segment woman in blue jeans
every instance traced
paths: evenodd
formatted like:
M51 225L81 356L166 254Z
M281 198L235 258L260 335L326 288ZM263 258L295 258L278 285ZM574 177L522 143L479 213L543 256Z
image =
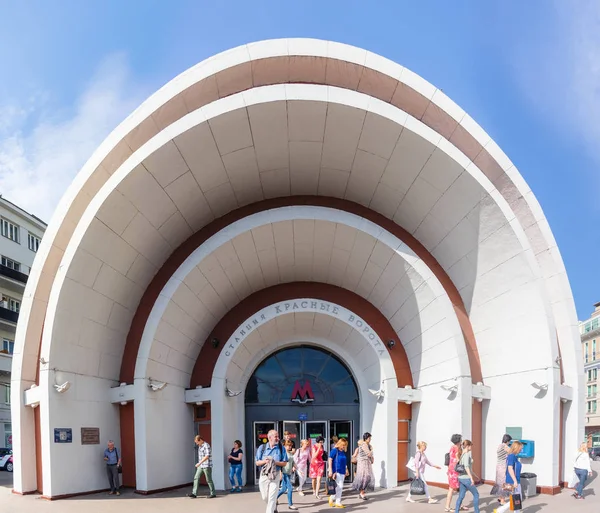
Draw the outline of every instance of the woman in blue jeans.
M293 457L294 453L293 441L289 439L283 442L288 457L287 464L282 469L282 481L281 488L277 496L277 500L283 494L287 493L288 497L288 507L292 510L297 510L298 508L293 505L292 497L293 491L293 486L291 481L291 477L295 469L295 462Z
M574 471L578 479L578 482L576 486L576 491L573 495L576 499L580 500L584 499L583 491L587 478L592 476L591 464L587 444L585 442L580 445L578 454L574 464Z
M242 471L243 465L242 461L243 455L242 446L242 442L235 439L233 448L228 458L230 465L229 477L232 488L231 492L233 493L242 491ZM237 485L235 484L237 479Z
M467 491L470 491L473 496L474 513L480 513L479 506L479 494L475 484L474 475L472 469L472 443L469 439L462 442L462 454L456 468L458 473L459 489L459 494L455 508L455 513L459 513L463 501Z

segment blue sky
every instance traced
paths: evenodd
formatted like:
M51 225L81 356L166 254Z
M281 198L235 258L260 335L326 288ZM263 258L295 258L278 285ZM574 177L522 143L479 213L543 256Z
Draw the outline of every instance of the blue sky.
M24 2L1 2L0 14L0 193L47 220L74 175L104 137L148 95L190 66L215 53L247 42L278 37L314 37L339 41L363 47L403 64L440 88L477 120L515 163L543 206L565 260L580 318L588 318L594 302L600 301L600 281L596 272L600 248L599 203L600 169L600 3L592 1L510 0L483 2L464 0L366 2L362 1L183 1L121 0L48 2L35 0Z

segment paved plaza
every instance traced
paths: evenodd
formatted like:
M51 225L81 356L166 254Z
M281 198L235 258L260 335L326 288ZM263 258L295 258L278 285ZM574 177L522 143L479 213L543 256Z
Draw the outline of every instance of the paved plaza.
M150 496L142 496L127 490L119 497L108 496L104 493L57 501L45 501L34 495L22 497L11 494L12 475L5 472L0 472L0 511L14 513L50 512L71 513L78 513L84 510L88 513L103 513L109 510L114 513L141 511L148 513L174 511L182 513L203 511L201 513L228 513L242 511L250 513L259 513L264 511L264 506L257 491L251 491L233 495L220 493L215 500L200 499L192 500L185 497L187 490L182 489ZM348 510L366 512L390 513L395 512L418 513L422 511L443 512L446 490L434 489L433 496L441 502L433 506L425 503L408 504L405 501L407 484L393 490L383 490L370 495L371 500L367 502L360 501L355 493L348 493L344 501ZM524 509L529 513L535 513L542 510L546 513L561 512L569 510L578 513L589 513L598 511L597 495L600 495L600 481L597 477L600 470L600 463L593 462L594 478L586 487L586 501L575 501L571 496L571 491L566 490L557 496L540 495L524 502ZM300 497L294 493L294 500L300 511L307 513L313 513L330 510L326 500L316 501L310 496ZM490 485L483 485L479 488L481 496L481 511L492 513L496 503L495 499L489 496ZM282 496L278 510L282 513L289 511ZM471 499L467 498L466 505L471 508Z

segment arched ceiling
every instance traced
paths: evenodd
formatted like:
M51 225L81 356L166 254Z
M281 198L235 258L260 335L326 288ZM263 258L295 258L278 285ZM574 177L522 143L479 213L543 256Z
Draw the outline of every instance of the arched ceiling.
M537 257L554 243L538 204L512 164L482 130L446 96L409 71L370 53L325 42L325 53L303 58L308 48L318 49L320 43L297 43L285 42L286 56L275 62L282 46L272 41L231 51L185 73L151 99L107 139L71 188L48 234L37 271L33 272L31 306L23 308L28 327L23 342L34 344L49 300L41 352L71 368L85 354L87 374L108 378L121 354L127 329L146 286L171 253L194 232L228 211L269 197L308 194L345 198L380 212L412 233L434 256L459 289L475 330L496 341L510 320L522 314L537 319L533 348L556 335ZM546 277L558 261L558 270L550 277L555 289L566 286L559 255L539 256ZM498 347L490 343L480 353L491 362L498 357ZM258 272L246 282L248 287L261 286ZM291 272L290 266L278 263L278 275ZM23 359L22 370L30 374L31 360ZM296 81L308 84L268 85ZM228 301L243 292L235 289ZM218 93L213 98L211 77ZM305 258L299 245L298 260ZM550 348L547 359L557 350Z
M135 376L141 377L149 374L161 380L165 372L172 377L172 367L183 373L178 381L188 382L196 359L204 342L218 321L251 293L276 284L295 282L315 282L336 285L362 296L379 309L388 319L406 348L415 380L422 384L435 377L425 371L442 362L450 363L447 371L456 374L468 371L464 344L452 306L439 283L422 262L402 249L400 240L391 247L368 233L345 224L318 219L295 219L264 224L254 221L258 226L233 237L205 256L197 254L198 265L178 273L182 281L163 296L163 306L150 316L160 316L160 322L151 321L145 329L140 355L147 355L148 362L138 359ZM313 207L313 215L335 217L335 211ZM298 215L291 210L290 217L301 215L298 207ZM160 373L160 366L169 366Z
M488 300L485 289L474 290L479 277L516 257L527 278L532 279L522 244L498 203L487 194L488 180L459 152L424 125L389 105L331 87L326 88L328 102L314 92L322 86L271 86L258 103L240 107L236 95L221 101L225 112L207 120L209 109L175 123L167 136L160 134L140 155L111 178L112 188L106 188L105 196L73 256L57 308L69 320L74 309L81 312L83 326L93 322L113 327L124 334L142 295L156 271L182 242L209 221L238 207L264 199L266 190L278 195L322 192L364 204L402 225L438 257L439 264L462 286L463 301L470 305L478 293ZM270 236L279 245L269 247L269 232L253 234L254 248L247 237L238 239L239 251L234 251L233 242L207 258L201 267L212 286L203 290L200 303L187 294L191 317L184 328L187 337L199 345L219 317L254 289L270 284L301 279L330 282L371 295L400 332L429 304L415 304L409 315L384 304L388 296L404 299L401 292L384 289L393 280L384 280L377 291L373 291L379 267L367 260L374 242L343 235L344 228L294 223L274 228ZM176 368L190 367L194 351L191 346L170 355ZM92 346L99 373L107 360L101 346ZM278 184L289 183L289 188L273 189L272 171L278 172ZM408 343L419 335L421 321L413 323ZM439 326L439 337L452 337L453 331ZM505 280L506 273L496 271L491 281ZM241 261L233 256L243 252L244 244L249 252ZM278 94L293 94L294 100L279 100ZM420 283L409 283L418 292Z

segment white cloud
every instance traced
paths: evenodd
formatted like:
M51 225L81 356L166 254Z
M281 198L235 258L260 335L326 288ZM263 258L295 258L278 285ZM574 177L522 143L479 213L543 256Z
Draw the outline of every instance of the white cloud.
M593 0L581 0L576 2L554 1L554 8L543 13L553 17L537 22L544 25L536 30L527 30L514 41L513 54L516 74L523 89L537 109L554 125L562 137L581 143L587 153L600 162L600 2Z
M56 112L57 108L40 99L29 100L22 105L0 105L0 192L4 197L48 222L63 194L79 170L106 136L130 113L141 103L147 94L134 84L125 57L120 54L108 56L100 65L84 91L68 109L61 109L62 115L47 115L51 111Z

